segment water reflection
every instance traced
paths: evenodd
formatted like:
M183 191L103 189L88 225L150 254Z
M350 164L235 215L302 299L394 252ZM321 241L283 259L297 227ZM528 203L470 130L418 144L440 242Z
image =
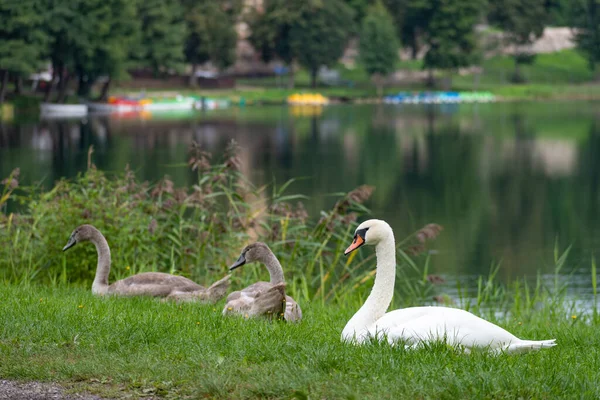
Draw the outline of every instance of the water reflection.
M435 245L438 251L433 260L433 271L450 276L466 277L487 272L494 261L503 263L499 275L505 279L552 271L554 244L563 249L573 243L569 266L581 270L579 282L589 290L589 260L600 243L599 207L600 203L600 120L597 103L574 103L485 104L436 107L408 106L334 106L311 110L278 107L235 109L170 119L158 116L123 118L100 116L74 121L57 120L0 125L0 176L6 176L12 168L20 166L23 180L31 182L44 179L47 185L62 176L71 177L86 167L88 146L95 146L95 164L103 170L120 171L129 163L141 179L154 180L167 173L179 184L190 184L195 177L181 165L186 162L188 147L193 140L218 156L233 137L242 147L243 171L257 184L282 183L291 178L306 177L292 185L292 191L311 195L306 207L313 216L336 200L326 194L349 190L366 183L377 187L370 205L374 216L389 220L400 237L432 221L447 228Z

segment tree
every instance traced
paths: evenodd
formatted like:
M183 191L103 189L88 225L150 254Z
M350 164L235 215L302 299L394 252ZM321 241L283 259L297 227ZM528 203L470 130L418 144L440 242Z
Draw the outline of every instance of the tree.
M133 59L137 61L138 65L151 68L155 75L163 74L168 71L181 69L184 61L184 48L186 29L185 23L183 19L182 10L178 2L158 0L142 0L138 6L138 17L141 22L141 33L139 47L133 50Z
M198 65L210 61L220 69L230 66L235 60L235 49L237 41L237 33L234 26L236 14L228 15L221 7L219 3L211 0L198 1L194 0L183 0L182 3L184 8L187 31L184 50L186 61L193 65L190 77L190 85L195 87L196 81L195 73Z
M300 8L297 2L288 2L285 0L264 0L262 10L255 9L247 15L247 20L251 33L249 37L249 41L265 63L278 59L288 66L290 71L288 83L288 87L292 88L294 84L294 74L293 68L294 56L290 44L290 33L291 27L296 15L300 13Z
M392 18L382 3L379 0L374 6L370 8L363 22L360 37L360 57L368 73L372 78L376 84L379 96L382 96L382 85L383 77L394 71L396 63L398 59L398 43Z
M424 37L429 23L433 14L435 0L385 0L385 4L390 12L395 21L398 36L401 40L401 42L407 44L411 49L411 56L415 60L421 47L421 41Z
M570 26L571 21L571 17L570 12L572 3L577 4L577 1L569 0L545 0L544 6L545 10L546 18L546 25L553 26Z
M488 18L491 23L504 30L508 43L522 47L520 49L517 47L514 54L515 62L515 69L512 81L519 82L525 81L520 71L520 64L529 63L533 61L534 56L522 48L524 46L530 45L543 35L546 18L545 0L497 0L490 3Z
M479 53L477 49L477 39L474 31L474 27L480 15L483 5L483 0L436 0L432 2L433 7L430 20L427 26L426 41L429 47L424 59L424 67L429 69L436 68L450 70L460 67L471 65L478 61Z
M44 2L40 0L32 0L27 2L7 1L0 2L0 51L0 104L4 101L6 87L9 75L13 75L16 79L33 72L42 65L42 61L45 54L48 38L43 29L44 19Z
M78 78L78 95L88 97L92 85L101 77L105 78L100 98L104 101L107 97L110 84L113 79L119 79L127 76L127 70L130 65L130 49L134 47L139 43L140 35L140 25L137 16L136 2L131 0L102 0L94 4L89 0L85 1L92 7L87 12L89 33L85 52L79 51L74 57L75 71Z
M587 0L576 4L573 11L574 25L579 28L576 37L578 47L585 55L588 60L591 69L596 70L597 66L600 62L600 0Z
M339 0L317 1L313 0L302 6L300 12L295 17L290 27L290 50L299 63L310 71L312 87L316 87L317 70L322 66L332 66L341 56L345 49L349 34L352 30L353 12L346 4Z
M46 27L50 39L49 54L53 68L53 79L46 92L45 101L50 101L54 82L58 80L58 94L56 101L61 102L65 100L69 81L74 78L78 79L78 95L88 96L92 85L101 76L105 76L107 80L103 89L102 97L106 97L111 79L123 77L129 64L130 49L135 47L139 38L140 26L137 16L136 1L130 0L72 0L68 2L60 0L49 0L49 9Z
M370 6L374 2L371 0L343 0L353 11L354 17L354 26L360 27L363 20L367 14Z

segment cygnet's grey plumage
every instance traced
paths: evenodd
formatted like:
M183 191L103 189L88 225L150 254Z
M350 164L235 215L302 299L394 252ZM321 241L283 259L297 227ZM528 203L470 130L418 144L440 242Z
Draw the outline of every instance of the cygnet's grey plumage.
M247 246L243 249L239 258L230 268L230 271L245 264L257 261L263 263L268 269L270 276L270 282L259 281L247 287L240 291L233 292L227 297L226 304L223 310L223 314L235 313L250 317L262 315L267 316L279 306L277 292L282 292L285 306L283 312L284 320L291 322L299 322L302 318L302 313L301 309L294 299L289 296L285 295L285 281L282 267L280 263L268 246L260 241Z
M207 302L215 302L224 296L229 286L229 275L206 288L185 277L157 272L151 272L141 273L113 283L109 286L108 281L111 264L111 253L106 239L99 230L91 225L81 225L73 231L67 244L63 249L63 252L81 242L90 241L97 247L98 261L96 273L92 288L93 293L99 295L111 294L125 296L146 296L163 297L167 299L179 299L181 295L187 300L191 300Z

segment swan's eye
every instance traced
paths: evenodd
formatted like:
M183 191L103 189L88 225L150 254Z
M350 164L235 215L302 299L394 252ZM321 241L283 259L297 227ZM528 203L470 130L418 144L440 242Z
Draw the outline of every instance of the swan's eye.
M363 229L358 229L355 233L355 240L357 236L361 237L361 239L366 240L366 232L367 232L369 228L361 228Z

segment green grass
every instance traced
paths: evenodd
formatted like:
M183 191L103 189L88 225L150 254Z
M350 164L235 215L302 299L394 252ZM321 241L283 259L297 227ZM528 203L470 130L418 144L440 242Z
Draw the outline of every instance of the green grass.
M435 398L440 399L475 398L597 398L600 394L597 383L600 378L600 337L597 333L598 323L584 317L568 319L560 308L544 307L525 319L508 319L497 322L522 338L556 338L559 346L531 354L494 356L481 352L466 355L440 344L414 352L375 343L360 347L340 343L340 332L358 305L356 300L343 304L325 306L303 302L305 319L298 325L221 317L221 305L175 304L142 298L94 298L88 289L9 285L0 290L0 376L6 379L56 381L71 387L76 391L86 390L106 396L143 395L153 394L170 398L355 398L392 399Z

